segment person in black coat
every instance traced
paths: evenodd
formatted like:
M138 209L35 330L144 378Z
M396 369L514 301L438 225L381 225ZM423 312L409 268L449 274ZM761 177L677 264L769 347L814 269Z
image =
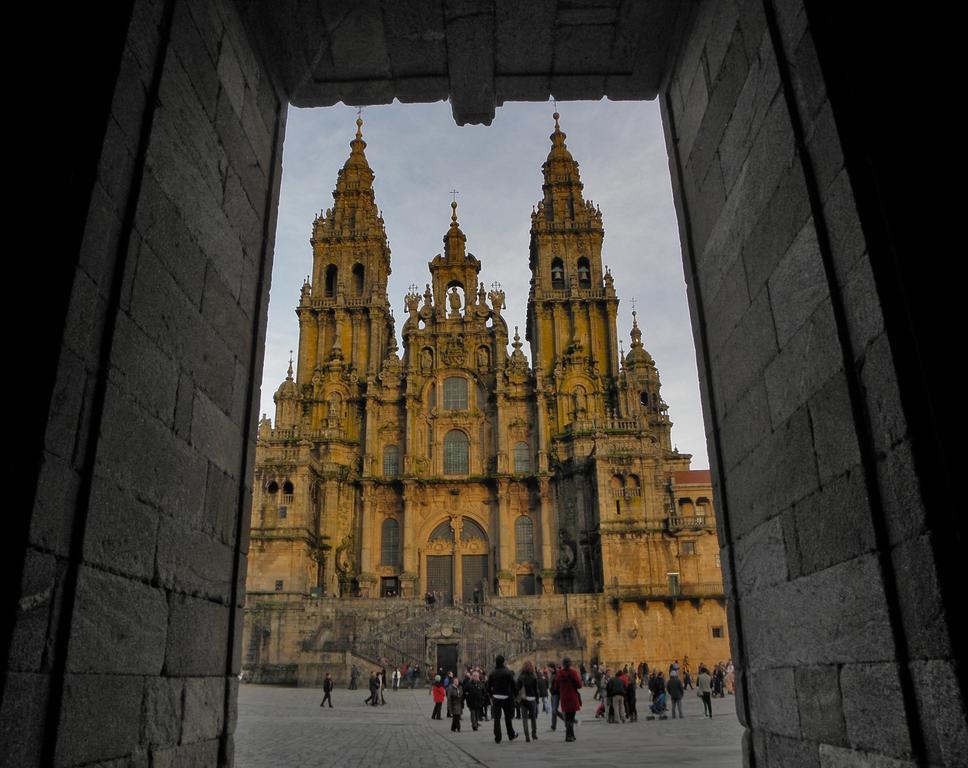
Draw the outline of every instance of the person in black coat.
M492 702L492 715L494 722L494 735L496 744L502 741L501 727L501 714L503 713L508 741L513 741L517 736L513 726L516 685L513 673L506 667L503 655L498 655L495 660L495 668L488 677L487 690Z
M526 661L519 675L516 684L517 695L520 706L521 719L526 739L529 744L532 739L537 740L536 721L538 694L538 681L532 662Z
M326 673L323 683L323 688L324 696L320 706L323 707L328 702L330 708L333 708L331 695L334 685L330 673Z

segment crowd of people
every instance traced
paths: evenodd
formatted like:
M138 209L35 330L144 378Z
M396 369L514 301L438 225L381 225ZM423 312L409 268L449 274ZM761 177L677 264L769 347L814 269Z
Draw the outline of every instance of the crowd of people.
M582 662L575 668L569 658L537 668L531 661L525 661L516 676L506 665L504 657L498 655L493 670L487 671L479 666L467 666L462 675L442 669L426 671L433 703L431 720L450 719L452 731L459 732L466 711L472 730L477 731L489 719L492 723L495 742L518 739L516 720L527 742L538 740L537 719L539 711L550 715L550 731L557 731L559 721L564 724L565 741L576 740L577 714L583 707L581 688L592 689L592 700L598 702L594 716L615 724L638 721L638 699L648 708L647 720L668 719L670 709L672 719L683 718L682 701L686 690L694 689L702 700L704 716L712 717L712 698L735 694L735 671L732 661L719 662L711 667L699 663L695 679L688 658L674 660L666 670L652 668L645 662L613 668L593 663L588 670ZM421 666L414 661L392 670L389 680L393 690L403 687L415 688L421 681ZM385 704L386 668L371 670L365 703L374 706ZM320 706L332 705L333 681L328 673L323 684L324 698ZM353 664L350 674L349 690L359 689L360 670Z

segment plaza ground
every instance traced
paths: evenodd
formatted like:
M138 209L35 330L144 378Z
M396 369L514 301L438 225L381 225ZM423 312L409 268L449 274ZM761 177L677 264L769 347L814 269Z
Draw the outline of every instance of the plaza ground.
M595 719L591 688L583 692L586 707L581 714L575 743L565 743L563 723L552 733L548 714L538 716L538 742L526 743L517 720L518 740L494 744L492 721L483 722L479 731L472 731L465 711L461 733L450 733L450 720L433 721L428 718L434 705L427 689L386 691L386 705L373 708L362 704L367 690L334 690L334 709L320 709L321 690L242 685L239 691L236 737L236 768L287 768L372 766L462 768L466 766L513 766L621 768L634 764L697 766L708 768L734 768L741 765L741 727L736 716L733 696L713 700L714 718L703 718L701 701L690 689L684 700L684 719L646 721L647 696L639 696L639 722L613 725Z

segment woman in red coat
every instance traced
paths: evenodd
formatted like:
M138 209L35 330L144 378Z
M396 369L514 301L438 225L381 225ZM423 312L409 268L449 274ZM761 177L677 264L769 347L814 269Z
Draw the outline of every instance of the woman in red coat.
M442 705L446 697L446 690L440 676L435 676L433 685L431 691L435 705L430 719L442 719L441 714Z
M560 708L565 717L566 733L565 742L575 741L574 727L575 719L575 713L581 709L581 698L579 690L582 686L581 680L576 670L572 667L570 658L563 658L562 667L558 672L555 681L558 689Z

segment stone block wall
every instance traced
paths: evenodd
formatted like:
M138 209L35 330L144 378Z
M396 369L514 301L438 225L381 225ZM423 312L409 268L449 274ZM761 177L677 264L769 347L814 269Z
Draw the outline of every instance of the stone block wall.
M964 698L956 695L951 712L940 716L926 685L958 676L938 579L939 567L917 479L908 471L912 445L897 372L899 366L881 312L871 255L805 7L801 4L722 1L699 4L661 99L699 361L708 442L717 492L722 558L730 602L732 643L740 665L739 716L747 728L746 759L749 765L873 765L890 758L893 765L949 764L966 740Z
M71 765L121 759L130 764L214 765L231 761L242 595L257 400L286 106L251 44L233 3L135 1L125 36L72 286L28 535L20 605L14 622L2 704L4 765Z

